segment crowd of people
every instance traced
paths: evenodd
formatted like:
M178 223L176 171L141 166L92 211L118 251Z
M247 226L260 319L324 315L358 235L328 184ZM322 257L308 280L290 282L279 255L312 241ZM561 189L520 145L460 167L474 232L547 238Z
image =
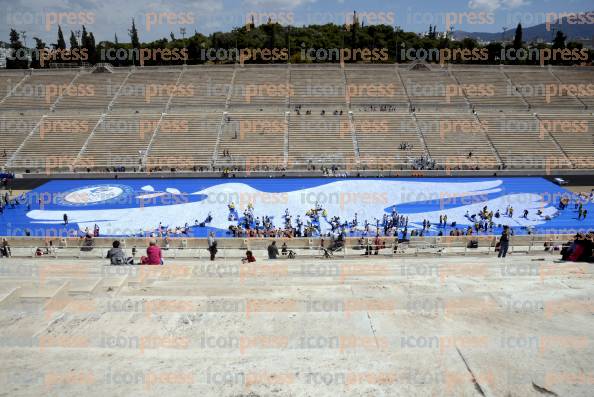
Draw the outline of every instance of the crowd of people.
M413 145L407 142L402 142L399 146L399 150L405 151L409 151L413 149Z
M584 234L578 233L573 240L564 244L561 252L562 260L577 262L594 262L594 231ZM328 235L330 240L328 245L322 237L320 247L327 259L336 252L344 248L346 235L342 232L335 232ZM156 240L151 240L144 256L140 257L139 265L164 265L162 250L157 244ZM365 249L364 255L378 255L379 251L386 248L386 241L381 239L378 232L373 239L361 237L355 249ZM135 265L134 257L126 256L119 241L114 241L112 247L106 255L112 265ZM513 231L509 226L505 225L495 248L499 258L506 258L508 251ZM297 255L293 250L289 250L285 241L279 251L276 241L272 241L267 248L268 260L275 260L280 256L292 259ZM399 243L406 240L408 218L394 214L391 220L387 220L390 228L399 225L404 225L401 240L396 232L393 249L397 251ZM207 241L211 261L215 261L218 250L216 238L214 232L210 232ZM257 262L252 250L247 250L245 256L241 259L242 263L250 263ZM0 247L3 256L10 256L10 248L5 238ZM447 224L447 215L440 216L439 226L444 228ZM485 208L481 212L486 219L493 215ZM428 220L424 220L422 230L428 229L431 225ZM551 249L550 244L545 243L545 250ZM336 223L336 229L340 228L340 224ZM132 250L134 256L136 248ZM338 222L334 218L332 222Z
M417 170L435 170L436 168L436 162L428 156L423 155L418 158L412 160L411 165L412 169Z
M28 202L25 192L18 196L14 197L11 196L10 191L4 191L4 195L0 196L0 215L2 215L6 209L11 208L9 209L14 209L18 207L24 203L29 211L32 205Z
M112 244L112 248L107 253L106 258L110 260L110 265L132 265L136 264L143 265L165 265L161 247L158 246L156 240L150 240L148 248L146 250L146 255L140 256L140 260L137 264L134 257L136 253L136 248L133 249L133 256L127 256L121 246L121 242L116 240Z
M280 220L267 215L257 216L253 203L249 203L240 216L234 202L228 205L229 211L227 220L233 223L228 227L228 235L233 237L274 238L313 237L338 234L345 236L355 236L372 237L376 235L383 236L400 236L403 240L409 237L433 235L466 236L478 234L492 234L499 230L512 219L518 219L546 221L573 207L578 221L586 220L589 212L584 204L594 202L594 191L587 194L583 193L574 197L562 196L556 206L559 211L555 214L544 213L541 208L531 213L527 208L517 215L513 206L509 205L505 209L483 207L480 211L473 213L466 212L465 216L468 226L461 228L454 222L448 222L447 214L440 214L438 224L434 225L427 219L409 228L409 218L392 208L391 213L384 213L382 218L377 218L360 220L356 212L351 220L333 216L318 202L303 214L292 215L288 207ZM194 224L174 225L164 225L161 221L153 231L140 230L134 236L155 238L164 237L192 237L200 234L200 228L206 228L213 220L213 215L209 212L205 220L194 220ZM6 208L16 208L23 205L31 210L31 204L25 194L15 197L6 192L0 198L0 216ZM96 223L91 231L88 227L82 232L77 232L76 237L91 238L100 236L100 228ZM66 212L63 216L63 223L66 227L70 223ZM531 226L526 226L528 233L532 232Z
M294 107L294 111L296 115L301 115L302 113L302 105L297 105L295 106ZM345 111L341 110L334 110L332 115L343 115ZM306 109L308 110L305 110L305 115L311 115L312 111L310 109ZM326 115L326 111L327 110L323 109L320 112L321 117Z
M280 220L274 220L270 215L257 216L253 203L249 203L240 215L234 203L229 203L227 220L233 222L228 229L228 235L237 238L282 238L335 236L340 235L344 237L353 236L372 237L377 236L406 238L413 237L422 237L430 235L469 236L481 234L493 234L514 218L514 208L510 204L503 210L484 207L476 213L466 212L465 217L469 226L459 227L456 222L448 222L448 214L440 214L439 220L434 226L429 219L423 219L422 223L409 226L409 217L398 213L395 207L388 213L384 213L382 218L360 220L356 212L351 220L332 215L317 201L314 206L302 214L293 215L287 207ZM192 236L194 227L206 227L214 219L210 212L204 222L195 221L193 228L186 224L182 227L166 227L160 223L156 230L150 233L149 237L176 236ZM519 217L524 219L551 220L551 216L539 209L532 213L525 209ZM576 206L578 218L584 220L588 211L579 202ZM140 231L140 236L146 236L146 232ZM527 225L526 230L531 233L531 228Z
M396 112L398 109L398 107L394 105L389 105L385 104L387 105L369 105L363 106L359 108L359 111L366 112Z
M565 195L558 200L556 213L546 212L541 209L530 210L524 209L518 213L512 205L502 208L490 208L486 206L474 213L467 211L465 215L465 225L461 227L448 219L447 213L440 214L437 222L425 218L419 223L410 224L408 215L400 214L394 207L384 213L382 218L360 219L357 213L350 219L331 214L318 202L303 214L292 214L288 207L280 219L258 213L251 202L241 213L234 203L229 203L227 220L233 223L228 228L228 236L239 238L280 238L313 237L329 238L331 243L326 249L326 255L331 255L334 250L342 246L346 238L355 236L368 239L384 237L393 237L397 241L405 241L411 237L422 237L430 235L445 236L494 235L499 229L502 233L499 243L499 255L505 258L510 238L515 230L507 226L513 220L546 221L558 216L564 211L573 211L578 222L587 219L588 211L586 204L594 202L594 190L588 193L583 193L573 196ZM139 230L138 236L149 237L154 240L141 263L154 264L162 261L160 249L156 244L156 238L162 238L168 248L169 237L192 237L200 234L200 228L207 228L213 220L213 214L209 212L205 220L195 220L193 225L173 226L160 224L152 231ZM592 232L577 234L572 242L568 242L563 248L563 258L569 260L589 260L592 256ZM32 205L26 195L11 196L10 192L4 192L0 197L0 215L7 208L12 209L24 205L29 211ZM91 250L93 246L93 239L101 236L99 225L95 224L93 228L85 228L83 232L78 231L77 236L84 240L83 248ZM119 251L120 247L113 245L110 258L119 264L129 262L129 258L123 258ZM213 260L218 250L214 234L209 234L209 250ZM11 256L10 246L7 241L3 240L0 250L1 256ZM268 251L270 259L278 257L278 248L273 244ZM69 225L68 213L63 214L63 225ZM533 231L533 226L524 226L530 235ZM47 246L45 251L41 250L41 255L51 250ZM283 247L283 256L287 253L286 247Z

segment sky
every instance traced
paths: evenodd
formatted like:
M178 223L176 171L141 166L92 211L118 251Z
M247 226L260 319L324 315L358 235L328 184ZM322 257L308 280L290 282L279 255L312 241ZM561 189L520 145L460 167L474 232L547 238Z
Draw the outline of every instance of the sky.
M295 26L330 23L343 24L350 21L353 10L358 12L362 21L368 25L382 23L400 27L406 31L422 32L427 31L430 24L442 31L449 26L456 30L483 32L501 32L503 27L512 28L520 21L525 27L536 25L563 13L581 13L594 9L592 0L444 0L440 1L418 0L363 0L180 0L174 1L153 0L0 0L0 40L8 42L10 28L25 32L26 45L32 45L35 35L48 43L56 43L57 25L61 25L67 41L71 31L81 30L81 24L94 33L96 41L112 40L117 33L120 42L129 42L128 30L133 17L136 21L141 41L146 42L165 37L169 38L171 31L178 37L182 36L180 29L186 29L186 38L196 31L206 34L218 31L226 31L246 23L253 15L255 24L265 23L269 18L284 25L290 24Z

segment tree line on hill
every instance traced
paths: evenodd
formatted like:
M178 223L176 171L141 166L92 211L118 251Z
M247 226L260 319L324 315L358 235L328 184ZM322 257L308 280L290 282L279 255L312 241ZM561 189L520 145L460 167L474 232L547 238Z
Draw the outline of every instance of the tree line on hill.
M71 31L67 45L61 26L58 26L56 42L49 44L34 36L35 45L34 49L51 51L64 50L84 50L87 55L85 61L88 65L107 61L115 66L128 66L139 63L132 59L101 59L106 50L121 49L127 50L144 48L153 49L187 49L187 59L168 60L160 59L146 61L145 65L165 65L214 63L204 57L204 49L224 50L248 48L270 49L279 48L288 49L288 58L281 60L250 60L245 63L301 63L322 62L322 60L303 58L302 49L386 49L387 58L376 62L391 63L412 61L404 55L407 49L481 49L489 54L487 59L476 60L450 60L451 63L516 64L539 64L539 59L521 60L499 59L502 51L510 48L519 49L565 49L582 50L584 44L576 42L566 42L566 36L558 30L552 43L525 43L522 39L522 26L518 25L512 42L493 42L482 44L471 38L455 40L448 34L438 34L436 27L430 27L428 34L419 34L388 25L361 25L355 15L353 24L339 25L332 23L299 27L293 26L283 26L277 23L270 22L257 26L252 23L244 26L235 28L228 32L216 32L207 36L197 32L187 38L180 38L171 33L169 38L164 38L149 42L141 42L134 19L128 32L129 42L120 42L116 34L113 41L103 41L96 43L94 36L84 25L78 35ZM20 57L12 57L7 60L7 68L48 67L49 63L41 63L33 50L26 48L22 42L20 33L11 28L9 40L9 47L12 53L27 51L31 54L27 60ZM594 51L588 50L588 60L558 60L547 62L553 64L590 64ZM68 61L59 59L52 62L67 63L81 63L81 59ZM234 63L233 59L222 59L214 62L225 63Z

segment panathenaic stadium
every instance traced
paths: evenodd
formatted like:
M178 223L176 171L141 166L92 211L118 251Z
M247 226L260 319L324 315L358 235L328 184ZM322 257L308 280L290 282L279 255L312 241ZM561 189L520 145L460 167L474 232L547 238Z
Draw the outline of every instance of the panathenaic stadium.
M77 67L0 70L0 385L0 396L145 396L591 396L594 389L593 265L594 213L594 68L590 66L535 66L411 63L387 64L224 64L118 67L105 63Z

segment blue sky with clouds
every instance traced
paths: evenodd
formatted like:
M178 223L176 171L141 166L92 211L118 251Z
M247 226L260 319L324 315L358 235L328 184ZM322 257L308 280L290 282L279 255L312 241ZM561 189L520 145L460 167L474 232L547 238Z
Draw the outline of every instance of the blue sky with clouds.
M450 0L442 1L416 0L396 0L392 1L374 0L181 0L174 1L150 0L0 0L1 17L0 30L0 40L7 41L10 27L26 32L27 44L31 44L34 36L40 37L49 43L55 42L58 21L62 25L67 41L70 29L76 31L84 23L88 29L94 33L97 40L112 40L115 32L122 41L130 41L127 32L132 16L137 20L141 41L148 41L169 36L170 31L179 36L180 28L185 28L188 35L194 32L209 33L216 31L225 31L244 23L254 13L256 23L266 21L269 16L283 24L301 25L305 24L342 23L357 9L366 25L382 22L410 31L421 32L427 30L429 24L437 25L439 31L443 31L445 26L450 25L456 30L491 32L500 32L503 27L512 27L521 21L525 27L545 22L547 15L581 12L594 9L592 1L574 0Z

